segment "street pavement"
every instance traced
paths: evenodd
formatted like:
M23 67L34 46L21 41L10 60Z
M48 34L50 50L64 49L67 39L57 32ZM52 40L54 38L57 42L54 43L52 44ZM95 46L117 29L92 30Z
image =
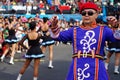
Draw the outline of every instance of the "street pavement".
M49 60L48 55L49 55L48 52L48 48L45 54L46 57L41 60L39 71L39 79L37 80L65 80L65 78L69 69L70 64L72 57L71 59L72 55L72 49L71 45L59 44L58 46L54 46L54 58L53 62L54 68L52 69L48 69L48 58ZM13 65L8 64L9 60L9 58L8 56L2 64L0 61L0 80L16 80L17 74L18 76L19 71L24 63L24 61L23 57L24 53L16 53L15 58L15 64ZM118 75L116 75L113 73L114 69L114 54L111 59L111 60L108 71L110 78L110 80L120 80L120 74ZM33 62L34 64L33 60L32 62L24 74L22 78L22 80L33 80Z

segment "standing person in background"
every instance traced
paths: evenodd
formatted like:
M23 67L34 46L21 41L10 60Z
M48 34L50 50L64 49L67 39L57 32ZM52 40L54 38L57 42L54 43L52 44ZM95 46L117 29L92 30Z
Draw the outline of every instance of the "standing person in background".
M60 5L60 0L54 0L54 3L53 1L55 8L55 12L57 13L61 13L61 11L59 7L61 4Z
M20 23L17 23L16 26L16 36L19 41L23 38L25 34L24 32L23 25L22 27ZM22 49L22 48L23 47L19 46L18 42L16 45L16 49L17 53L21 53Z
M112 30L106 26L101 26L97 25L96 20L97 16L98 18L98 13L99 9L97 5L91 2L87 2L82 5L80 9L80 12L82 16L82 23L81 25L77 27L73 27L67 30L63 31L60 32L60 29L57 24L58 22L57 16L53 17L53 21L51 25L52 25L51 30L51 37L58 41L70 41L72 42L73 50L72 62L70 68L68 75L66 79L67 80L109 80L109 78L105 68L103 59L104 55L104 51L105 41L111 40L109 41L115 41L115 39L113 35ZM112 22L111 24L114 24L116 21L115 17L109 17ZM113 26L115 25L111 25Z
M46 0L48 5L51 6L52 6L52 0Z
M55 42L50 36L49 30L49 26L48 19L49 18L45 17L43 19L43 24L41 26L41 30L43 34L42 40L43 39L42 43L42 47L41 48L44 54L46 52L46 48L48 45L49 49L49 63L48 68L51 68L49 69L53 68L53 46Z
M33 59L34 59L34 75L33 80L38 80L38 73L39 69L38 71L39 68L40 60L43 56L44 58L44 54L43 54L41 49L40 48L39 41L41 37L41 34L38 34L36 30L36 22L30 22L29 26L30 28L30 33L29 31L25 37L23 37L23 38L20 42L20 43L24 48L28 49L27 53L25 55L26 60L23 66L20 71L18 76L16 80L21 80L21 78L24 73L30 64ZM24 44L23 46L23 42L27 39L28 39L29 47L26 47Z

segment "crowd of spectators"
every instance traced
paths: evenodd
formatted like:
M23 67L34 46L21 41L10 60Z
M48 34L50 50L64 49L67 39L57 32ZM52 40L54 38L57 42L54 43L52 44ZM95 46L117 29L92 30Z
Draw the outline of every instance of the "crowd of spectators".
M13 10L17 11L18 10L23 10L27 12L25 13L32 13L32 9L33 10L34 10L33 12L35 12L35 10L38 12L42 14L45 14L46 12L50 13L51 10L51 13L55 13L54 12L54 11L58 13L62 13L63 12L64 14L64 10L66 10L66 13L73 14L78 13L79 11L79 9L82 4L82 0L4 0L0 1L0 3L1 7L0 5L0 11L5 10ZM113 8L114 10L119 8L120 4L118 1L115 5L107 3L108 4L101 3L103 2L99 0L99 1L94 2L97 4L102 8L102 5L104 5L108 8L106 9L109 10L113 12ZM63 7L60 6L64 6L64 8L67 6L67 8L65 9L62 9ZM88 1L94 1L92 0L85 0ZM52 11L53 9L53 12Z

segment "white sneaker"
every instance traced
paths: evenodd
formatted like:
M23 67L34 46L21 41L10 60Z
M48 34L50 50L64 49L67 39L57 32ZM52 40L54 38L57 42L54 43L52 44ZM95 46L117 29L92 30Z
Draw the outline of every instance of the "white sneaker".
M15 63L11 61L8 63L12 65Z
M51 65L48 66L49 69L53 69L55 67Z
M20 49L19 51L18 49L17 53L21 53Z
M3 62L3 59L0 59L0 62Z
M119 74L119 71L114 71L114 74Z

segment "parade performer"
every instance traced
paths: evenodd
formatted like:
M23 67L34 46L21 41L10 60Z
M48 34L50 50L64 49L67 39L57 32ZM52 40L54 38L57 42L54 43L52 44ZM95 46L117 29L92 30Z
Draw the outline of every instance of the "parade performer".
M15 35L16 31L15 33L16 28L12 25L14 25L14 21L13 23L12 21L8 27L8 35L9 33L8 37L6 37L4 41L4 45L6 45L6 48L3 53L0 59L2 63L4 59L7 54L7 53L11 51L10 58L9 64L10 62L10 64L14 64L14 56L16 52L15 50L16 44L19 40L18 40ZM11 50L10 48L11 46Z
M43 17L43 24L41 26L41 30L43 34L42 39L43 40L42 43L42 47L41 48L43 53L47 52L46 51L47 46L49 49L49 61L48 68L52 69L54 67L53 64L53 46L55 42L50 36L49 29L49 25L48 21L49 21L47 17Z
M69 29L64 31L60 31L60 29L57 24L58 22L58 20L56 16L53 17L53 21L51 24L51 37L58 41L71 41L72 43L73 49L73 53L72 60L68 75L66 79L67 80L109 80L107 72L105 68L103 59L104 55L104 51L105 41L111 40L109 41L115 41L115 39L113 35L112 31L109 27L105 26L103 26L97 25L96 20L97 16L98 18L98 13L99 9L97 5L91 2L87 2L82 5L80 9L80 12L82 16L82 25L80 26L73 27ZM111 22L113 22L112 24L116 22L116 18L114 17L109 17Z
M40 45L39 41L41 37L41 34L39 33L37 33L36 28L36 22L32 22L29 24L30 30L31 31L27 33L26 36L24 36L22 40L21 39L20 43L24 48L28 49L27 53L25 55L26 60L23 66L20 71L19 76L18 74L17 80L21 80L21 78L24 73L30 64L33 59L34 59L34 75L33 80L38 80L38 70L39 72L38 68L39 70L40 59L44 57L44 53L43 55L41 48L40 50ZM23 43L27 38L28 40L29 47L27 47L24 45L23 44Z
M110 62L110 58L111 58L113 54L115 54L115 58L114 69L114 74L119 74L119 70L120 56L120 40L119 42L120 38L120 22L117 23L119 24L114 27L111 27L111 28L113 31L114 37L117 39L119 39L114 42L112 42L108 41L107 44L106 50L108 51L107 58L105 61L105 67L108 71L108 67Z

